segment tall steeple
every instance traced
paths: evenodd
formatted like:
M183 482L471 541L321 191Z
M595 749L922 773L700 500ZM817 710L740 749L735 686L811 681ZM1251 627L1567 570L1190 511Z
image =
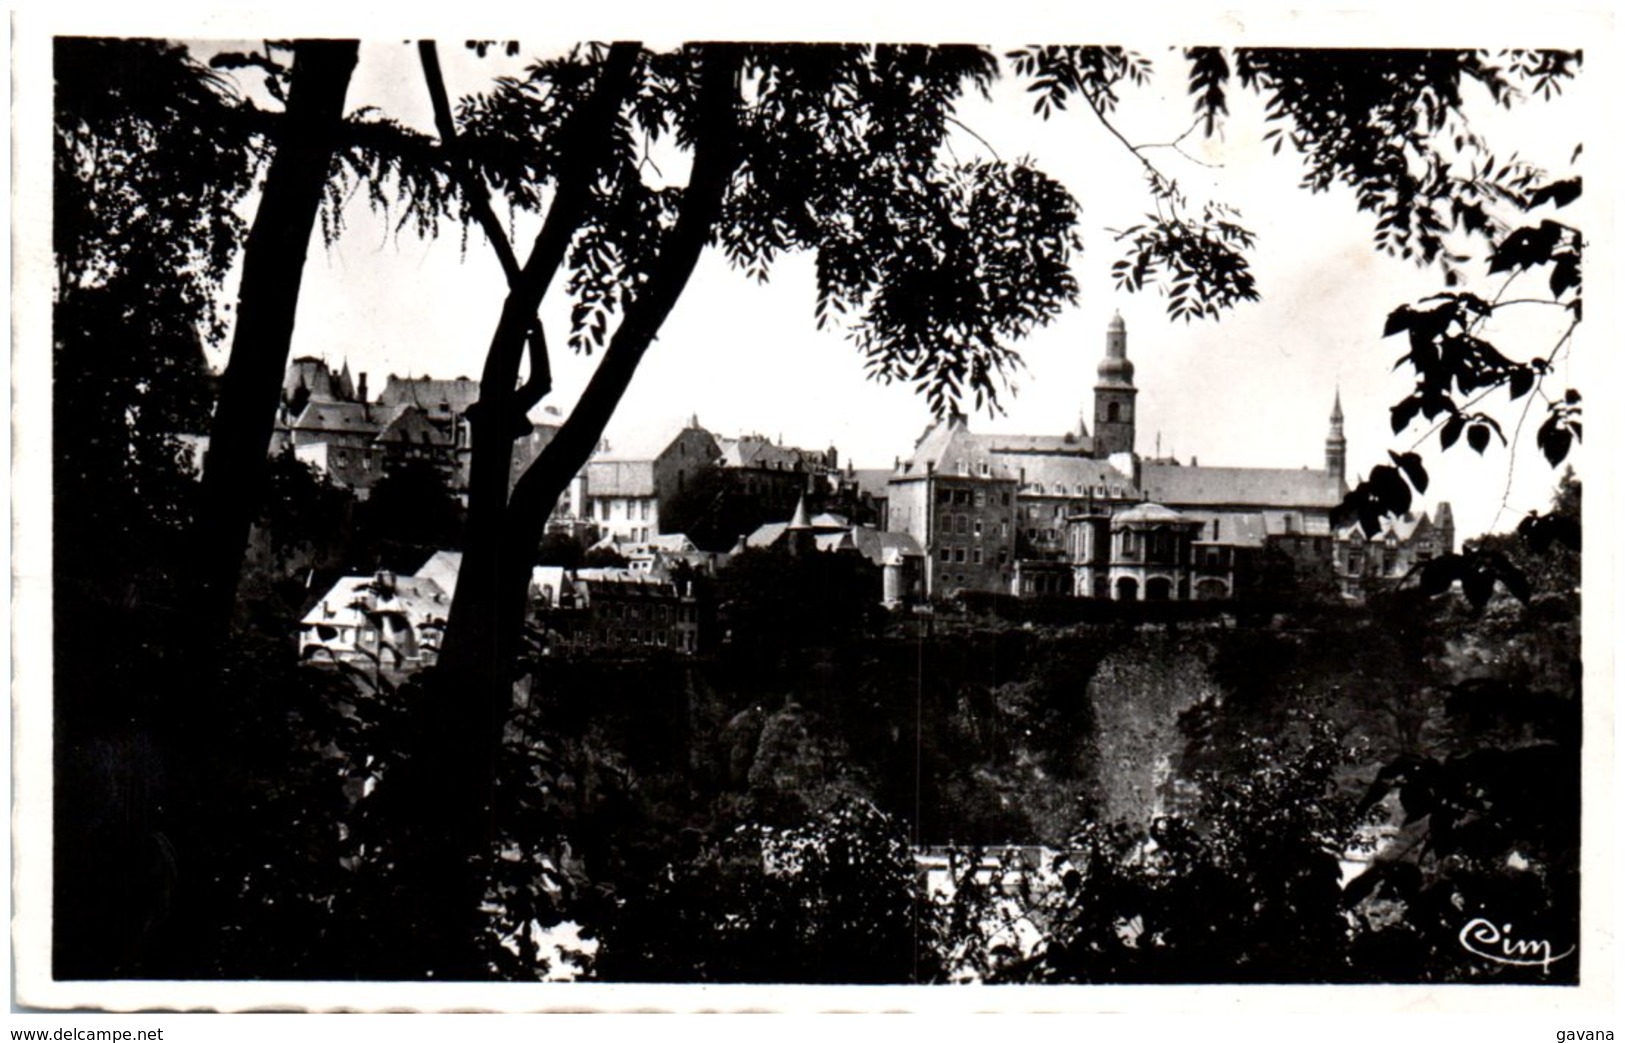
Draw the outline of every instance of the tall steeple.
M1330 419L1330 428L1325 447L1327 473L1341 482L1345 479L1346 457L1346 441L1343 428L1344 417L1340 403L1340 387L1334 394L1334 404Z
M1095 457L1104 458L1116 453L1133 452L1135 437L1135 399L1138 394L1133 382L1134 366L1126 357L1126 328L1120 313L1115 313L1108 324L1106 339L1106 357L1097 365L1097 381L1095 388Z

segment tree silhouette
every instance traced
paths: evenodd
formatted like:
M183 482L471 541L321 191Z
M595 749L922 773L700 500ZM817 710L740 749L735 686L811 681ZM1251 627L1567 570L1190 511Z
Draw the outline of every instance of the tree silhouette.
M228 618L294 319L305 247L319 215L325 236L340 233L339 202L358 183L426 235L445 217L481 227L501 262L509 291L490 337L473 428L464 560L438 669L418 702L417 746L385 790L402 833L403 887L424 966L444 976L486 973L468 941L481 931L479 855L492 847L493 771L512 704L530 571L551 509L589 455L706 249L718 249L747 276L765 280L781 254L806 251L816 257L816 322L844 326L873 378L913 383L939 415L961 405L996 406L1003 376L1019 361L1013 344L1075 299L1076 202L1029 162L957 161L943 148L959 101L997 76L998 58L978 47L701 44L658 53L635 43L580 46L451 107L432 42L419 45L438 141L370 115L340 119L356 44L304 42L257 55L230 57L224 64L263 69L286 110L273 114L196 91L196 71L165 89L193 107L164 117L181 129L194 122L214 151L159 136L156 167L198 177L192 213L211 225L211 240L182 239L184 252L224 263L234 245L229 205L242 190L249 145L275 144L253 229L243 244L244 277L232 355L216 406L202 504L203 617L217 635ZM1451 234L1493 243L1492 271L1548 270L1551 295L1578 320L1578 233L1567 226L1499 226L1490 203L1560 208L1579 185L1548 181L1516 164L1494 162L1464 123L1462 85L1473 81L1509 104L1520 86L1548 92L1574 73L1576 57L1546 52L1197 50L1184 52L1199 123L1215 134L1232 80L1267 98L1274 143L1307 159L1306 189L1347 183L1376 218L1378 247L1459 273ZM1244 258L1252 236L1221 204L1193 205L1136 144L1122 140L1143 162L1155 212L1127 231L1116 277L1124 288L1165 287L1171 316L1192 321L1257 296ZM1450 413L1475 449L1490 438L1488 423L1438 400L1452 380L1463 395L1503 382L1528 393L1544 376L1539 365L1500 360L1470 338L1481 299L1454 293L1424 319L1414 309L1389 324L1409 336L1426 394L1415 408L1430 417ZM1047 117L1077 99L1110 129L1117 103L1146 78L1149 60L1119 48L1026 47L1007 56ZM551 391L550 345L536 310L554 286L572 297L568 346L600 354L596 373L556 436L515 482L512 443L530 429L525 413ZM1356 489L1376 512L1395 509L1406 481L1426 485L1419 459L1406 455ZM1555 460L1578 433L1578 394L1553 398L1539 444ZM682 183L647 175L643 145L665 139L690 160ZM540 232L523 258L496 216L501 206L540 217ZM60 201L95 200L96 177L62 164ZM95 97L69 92L64 111L94 110ZM88 271L72 241L60 241L59 258Z

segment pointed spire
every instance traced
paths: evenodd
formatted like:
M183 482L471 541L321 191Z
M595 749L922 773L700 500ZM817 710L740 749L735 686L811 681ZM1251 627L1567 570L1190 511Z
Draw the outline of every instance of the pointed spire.
M1326 461L1325 468L1327 473L1340 481L1344 480L1346 472L1346 441L1343 429L1344 419L1340 398L1340 387L1334 393L1334 405L1330 420L1330 428L1326 441Z
M804 493L799 497L795 511L788 525L787 530L801 530L812 529L807 513Z

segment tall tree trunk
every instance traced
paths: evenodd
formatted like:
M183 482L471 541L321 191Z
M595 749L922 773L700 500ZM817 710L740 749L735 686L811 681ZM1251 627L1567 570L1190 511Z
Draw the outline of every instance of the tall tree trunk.
M249 531L263 496L268 449L291 341L306 255L342 121L345 96L359 54L357 41L303 41L296 43L287 103L245 250L232 348L215 407L195 541L194 596L189 624L175 637L183 657L183 671L160 704L158 724L168 790L161 816L174 874L169 922L155 939L154 970L183 977L211 975L207 954L217 949L220 911L241 900L232 881L221 880L218 859L212 856L220 819L234 811L220 806L217 782L232 753L221 746L225 656Z
M315 40L296 42L287 105L245 249L232 349L220 386L203 477L203 502L198 532L200 650L207 658L216 655L229 629L249 532L262 495L267 453L292 337L307 251L343 118L344 101L358 55L357 41Z

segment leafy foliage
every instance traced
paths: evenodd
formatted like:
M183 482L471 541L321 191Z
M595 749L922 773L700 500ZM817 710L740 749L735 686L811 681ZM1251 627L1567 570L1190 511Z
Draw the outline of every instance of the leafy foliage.
M929 979L929 968L917 965L916 930L926 911L916 888L914 856L897 824L864 803L852 802L785 830L747 824L716 843L704 845L669 870L622 918L618 931L606 937L595 970L605 980L692 982L897 983Z
M998 162L946 163L939 151L957 100L966 89L985 89L996 69L991 55L969 47L770 45L743 51L737 123L741 151L710 238L736 267L761 280L782 253L808 249L818 256L818 325L843 320L874 377L914 382L941 414L969 395L979 406L996 404L1000 380L1017 361L1009 343L1051 320L1077 292L1068 267L1077 208L1064 189L1029 165ZM652 157L660 146L690 149L701 46L639 55L633 94L622 101L611 145L570 246L571 347L585 352L603 348L612 324L658 266L661 235L674 224L683 188L666 183ZM540 64L461 105L459 133L485 179L517 210L540 210L544 187L578 159L556 133L591 90L602 51L584 47Z
M1417 376L1416 390L1392 408L1394 433L1404 432L1418 416L1434 422L1441 448L1449 450L1465 435L1467 444L1480 455L1490 446L1492 435L1504 445L1509 444L1499 421L1484 409L1473 409L1495 389L1506 386L1510 401L1526 400L1519 428L1536 398L1545 400L1547 415L1536 432L1536 444L1552 467L1562 463L1581 434L1581 394L1571 387L1554 396L1543 385L1568 347L1581 315L1578 232L1545 220L1541 225L1517 227L1493 240L1488 271L1510 273L1501 293L1493 301L1467 292L1447 292L1430 297L1416 306L1401 306L1388 316L1383 335L1406 334L1410 348L1395 366L1410 366ZM1484 323L1502 309L1513 306L1554 308L1562 317L1562 330L1551 350L1523 361L1513 360L1478 334ZM1379 466L1350 492L1343 509L1357 514L1368 534L1377 531L1382 513L1401 514L1409 503L1409 489ZM1579 179L1543 184L1512 200L1522 209L1575 199L1579 191ZM1550 268L1550 300L1505 297L1506 291L1522 273L1542 267ZM1404 471L1411 485L1425 492L1427 473L1418 461Z
M1304 749L1289 752L1273 740L1251 739L1240 772L1200 778L1199 806L1188 815L1158 818L1147 830L1123 824L1087 823L1055 866L1061 882L1031 915L1047 925L1042 940L1030 958L1008 962L994 980L1032 982L1091 982L1327 981L1341 978L1340 943L1345 924L1339 907L1338 858L1353 836L1349 803L1338 795L1332 775L1343 757L1335 742L1323 734Z

